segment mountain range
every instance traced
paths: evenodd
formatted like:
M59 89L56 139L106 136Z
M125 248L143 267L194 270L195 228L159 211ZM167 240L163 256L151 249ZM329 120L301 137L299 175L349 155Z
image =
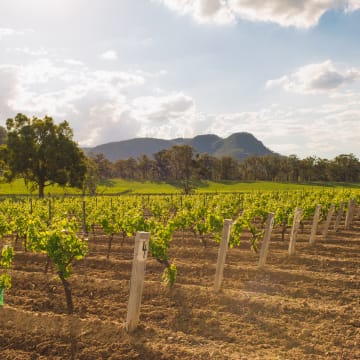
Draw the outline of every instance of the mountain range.
M250 156L257 155L276 154L262 144L263 143L257 139L251 134L246 132L240 132L233 134L226 138L222 138L212 134L195 136L194 138L179 138L168 140L152 138L136 138L128 140L107 143L90 148L83 148L87 155L91 153L96 154L102 153L105 157L111 161L115 161L120 159L137 158L144 154L152 159L154 153L164 149L169 149L175 145L191 145L196 153L207 153L216 157L229 156L238 160L242 160Z

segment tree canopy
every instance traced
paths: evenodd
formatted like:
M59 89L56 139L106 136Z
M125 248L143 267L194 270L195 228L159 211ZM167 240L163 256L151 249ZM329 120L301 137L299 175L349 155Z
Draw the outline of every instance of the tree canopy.
M7 137L7 133L6 129L2 126L0 126L0 145L5 144L6 142Z
M62 186L69 185L81 188L86 171L86 158L83 152L73 140L73 132L66 120L57 125L51 117L45 116L43 120L36 117L30 118L22 114L17 114L14 119L11 118L6 121L7 133L7 142L2 152L7 168L4 174L5 178L10 181L19 176L23 177L26 183L30 183L37 186L39 191L39 197L44 197L44 189L47 185L58 184Z

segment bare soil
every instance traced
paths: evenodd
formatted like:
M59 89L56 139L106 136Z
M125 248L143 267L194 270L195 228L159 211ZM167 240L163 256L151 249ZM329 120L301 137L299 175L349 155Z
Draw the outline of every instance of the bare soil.
M54 268L44 273L46 260L43 255L26 252L18 245L12 273L14 286L5 293L5 305L0 308L0 359L87 359L324 359L360 359L360 220L356 219L349 230L340 229L336 234L331 229L325 241L319 234L316 246L309 246L310 223L306 223L303 233L299 233L295 256L288 257L289 233L282 242L280 230L275 228L272 235L267 264L263 269L258 269L258 254L250 250L249 234L245 233L240 248L230 249L227 254L222 291L217 294L213 291L218 245L209 238L205 247L189 232L177 232L171 246L171 259L175 259L178 270L177 282L171 290L161 283L162 266L154 259L148 258L139 327L131 334L125 333L125 325L133 251L133 237L121 244L121 238L115 238L110 259L106 259L107 237L99 233L89 239L90 252L87 258L75 265L73 275L70 279L76 313L68 317L62 285L56 278ZM1 239L4 244L9 239Z

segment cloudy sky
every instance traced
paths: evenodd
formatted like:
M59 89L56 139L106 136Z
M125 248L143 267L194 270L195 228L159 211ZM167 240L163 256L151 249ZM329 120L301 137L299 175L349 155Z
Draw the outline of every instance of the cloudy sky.
M360 0L71 0L0 0L0 126L19 112L32 116L50 115L58 122L67 119L74 130L75 138L82 146L92 146L112 141L148 136L162 138L191 137L198 134L212 133L224 137L236 132L249 131L273 150L285 154L296 154L300 157L315 155L330 158L342 153L352 153L360 158Z

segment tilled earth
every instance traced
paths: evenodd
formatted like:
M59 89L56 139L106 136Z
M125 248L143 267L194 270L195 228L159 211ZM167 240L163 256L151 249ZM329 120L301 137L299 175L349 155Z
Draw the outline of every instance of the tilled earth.
M205 246L189 232L178 232L172 241L170 255L177 265L178 273L176 284L171 290L161 283L162 265L150 257L147 264L139 327L131 334L126 334L125 327L134 239L114 238L110 259L106 259L108 238L99 232L91 236L89 242L90 252L86 259L76 264L70 282L72 287L75 312L73 316L66 315L66 305L62 285L56 278L54 268L44 273L46 261L44 255L24 252L18 243L12 272L13 288L5 292L5 304L0 310L0 359L157 359L360 359L360 219L355 219L348 231L341 227L336 234L331 229L325 241L318 234L316 246L309 246L310 223L305 223L304 231L299 233L295 256L288 257L289 230L283 242L279 229L275 228L272 234L267 264L263 269L258 269L258 254L250 250L250 234L244 233L240 248L229 249L226 260L222 292L215 294L213 288L218 250L218 244L208 238ZM1 244L10 240L2 239Z

